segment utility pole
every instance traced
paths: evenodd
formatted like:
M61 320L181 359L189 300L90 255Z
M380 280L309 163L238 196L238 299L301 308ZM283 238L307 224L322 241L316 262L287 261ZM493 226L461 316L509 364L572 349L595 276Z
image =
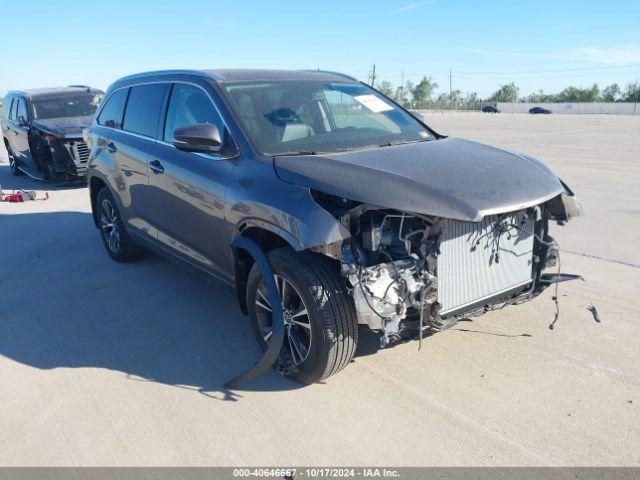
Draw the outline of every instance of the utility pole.
M398 101L399 104L402 105L404 104L404 70L402 70L401 73L401 83L399 89L400 93Z
M449 96L450 110L452 110L452 70L450 67L449 78Z
M374 88L376 76L376 66L377 65L373 64L371 76L371 87Z

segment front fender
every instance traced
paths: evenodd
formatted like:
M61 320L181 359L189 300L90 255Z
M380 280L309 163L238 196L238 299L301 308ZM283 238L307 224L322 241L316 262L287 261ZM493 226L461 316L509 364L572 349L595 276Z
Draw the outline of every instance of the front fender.
M250 225L266 229L283 238L297 251L304 250L341 241L350 236L349 231L335 218L314 201L308 188L295 185L280 180L275 176L272 163L246 160L237 165L231 187L228 191L228 209L226 213L228 222L234 226L234 236Z
M244 218L240 224L236 225L234 232L237 235L242 235L242 233L252 228L256 228L270 232L286 241L287 244L297 251L303 250L300 240L289 232L277 225L258 218Z
M289 243L296 251L300 251L337 242L349 238L350 234L337 220L315 202L307 189L304 196L291 202L290 208L287 212L279 206L249 201L240 202L232 208L237 233L251 226L265 229L281 237Z

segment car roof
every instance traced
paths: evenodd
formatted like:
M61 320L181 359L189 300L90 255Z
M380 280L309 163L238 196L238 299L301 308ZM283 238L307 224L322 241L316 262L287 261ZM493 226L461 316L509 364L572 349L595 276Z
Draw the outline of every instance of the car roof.
M101 90L85 86L79 86L57 87L51 87L20 90L16 90L8 92L7 95L17 95L26 97L31 99L56 98L74 96L80 93L100 94L105 93Z
M155 71L140 73L124 77L119 79L114 83L122 83L150 77L177 76L195 76L207 78L219 83L230 82L259 81L296 80L344 81L357 82L355 78L347 75L335 72L318 70L281 70L259 69L213 69L209 70L171 70Z

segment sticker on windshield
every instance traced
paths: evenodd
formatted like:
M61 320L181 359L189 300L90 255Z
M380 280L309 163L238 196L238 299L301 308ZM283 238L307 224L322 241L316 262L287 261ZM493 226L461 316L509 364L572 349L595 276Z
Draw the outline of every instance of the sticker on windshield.
M365 95L355 96L353 98L368 109L375 113L387 111L393 109L393 107L374 95L370 94Z

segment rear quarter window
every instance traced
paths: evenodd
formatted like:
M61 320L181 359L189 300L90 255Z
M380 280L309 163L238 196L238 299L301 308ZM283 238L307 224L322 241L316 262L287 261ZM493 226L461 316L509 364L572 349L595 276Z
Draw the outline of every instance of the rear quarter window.
M132 87L127 103L124 118L123 129L130 132L153 138L155 138L161 114L165 94L169 84L151 84Z
M115 92L108 98L97 119L97 123L103 126L120 129L122 128L122 119L127 96L129 89L122 89Z

